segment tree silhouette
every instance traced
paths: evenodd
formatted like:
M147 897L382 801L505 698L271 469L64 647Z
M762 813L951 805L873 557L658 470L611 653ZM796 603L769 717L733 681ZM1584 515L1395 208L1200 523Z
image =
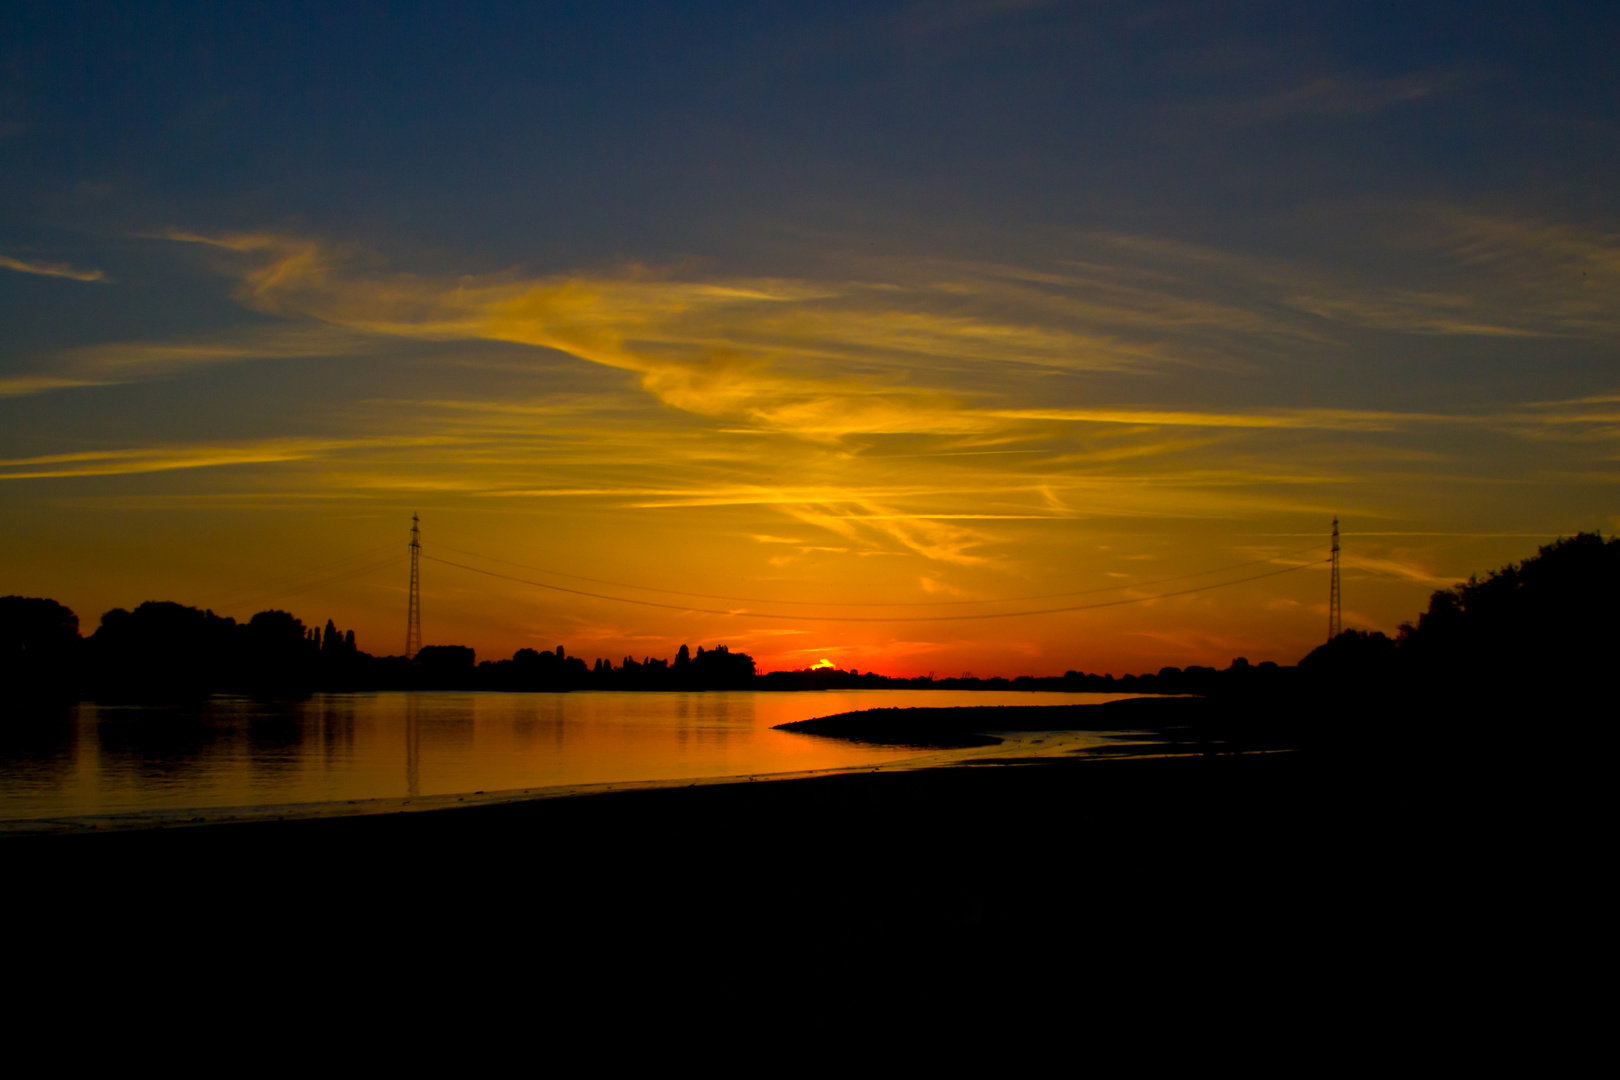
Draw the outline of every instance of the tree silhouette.
M10 693L25 697L70 695L73 689L81 641L77 615L54 600L13 596L0 597L0 683Z

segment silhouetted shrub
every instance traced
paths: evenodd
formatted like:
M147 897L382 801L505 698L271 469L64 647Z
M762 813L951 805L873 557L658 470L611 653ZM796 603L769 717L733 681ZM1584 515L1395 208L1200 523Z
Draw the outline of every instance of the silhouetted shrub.
M448 689L466 689L474 686L476 651L468 646L442 646L427 646L418 651L413 662L418 672L419 684L425 688Z
M730 652L726 645L718 645L712 650L705 651L700 645L690 664L690 680L694 689L720 689L745 688L752 684L755 673L755 661L747 654Z
M1300 671L1314 682L1325 684L1340 684L1348 693L1371 689L1381 693L1395 674L1396 656L1395 642L1382 632L1350 630L1343 632L1307 655L1299 664Z
M13 595L0 598L0 681L1 693L19 697L66 696L73 692L81 639L77 614L56 601L40 598L27 598Z
M97 697L117 699L170 699L205 695L229 680L237 661L235 620L172 602L147 601L132 611L116 608L102 615L98 630L86 641L86 655L90 670L90 688Z
M319 645L313 633L305 628L303 622L286 611L270 610L256 613L243 628L239 638L242 646L238 666L238 678L230 681L239 687L256 693L283 694L305 693L314 688L319 659Z

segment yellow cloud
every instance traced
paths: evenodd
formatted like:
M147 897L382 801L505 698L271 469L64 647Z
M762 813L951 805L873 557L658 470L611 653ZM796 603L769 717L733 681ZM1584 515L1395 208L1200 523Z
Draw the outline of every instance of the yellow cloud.
M639 376L640 386L664 405L698 416L731 418L742 432L779 433L835 444L857 437L916 435L988 437L1046 420L1121 425L1377 432L1452 419L1431 414L1322 409L1243 409L1227 412L1154 409L1021 407L1004 399L1038 394L1040 370L1143 372L1325 343L1322 321L1425 334L1525 336L1552 332L1547 318L1452 291L1350 287L1288 265L1140 237L1091 237L1087 242L1119 257L1109 263L1073 261L1060 271L930 260L865 264L872 274L826 283L772 277L690 280L633 266L618 274L526 276L514 271L443 279L386 271L361 255L307 239L270 234L172 236L245 256L235 267L242 300L263 313L313 320L356 334L436 340L488 340L545 348ZM1520 245L1576 240L1508 231ZM1578 256L1604 266L1608 248L1587 246ZM1230 278L1243 285L1213 291L1210 281Z
M286 437L226 443L201 443L84 451L0 460L0 480L111 475L158 472L211 467L303 461L351 451L446 445L450 440L434 436L357 439L325 439ZM377 487L385 481L373 478L368 484Z
M896 544L906 553L918 555L933 561L969 566L984 565L992 560L973 551L986 545L988 538L982 533L935 519L896 514L863 499L854 512L838 512L825 505L818 506L800 502L781 505L782 511L800 521L826 529L855 544L868 548L881 547L894 551Z
M639 374L641 385L665 404L698 415L739 417L763 429L831 440L862 433L980 434L1005 426L1004 419L975 410L969 395L915 382L919 372L973 371L987 364L1103 371L1175 362L1161 347L1081 325L1112 310L1116 324L1129 306L1065 305L996 267L882 288L857 282L832 284L774 279L685 282L635 267L616 277L572 275L527 279L508 273L439 281L406 274L371 272L311 241L265 235L192 239L248 255L252 262L240 271L242 300L265 313L311 318L362 333L436 340L493 340L554 349L585 360ZM1122 319L1139 329L1150 321L1144 311Z
M27 261L0 255L0 267L27 274L63 278L85 282L104 281L105 277L101 270L81 270L66 264L61 264Z
M256 442L232 444L165 446L118 450L90 451L0 460L0 480L109 475L153 472L227 465L255 464L306 459L354 444L350 442L324 440L272 439Z
M1126 425L1304 429L1354 431L1390 431L1409 424L1455 422L1460 418L1438 414L1413 414L1374 411L1313 409L1307 410L1260 410L1244 413L1217 413L1164 410L1106 408L1102 409L1043 409L997 410L991 415L1012 419L1043 420Z
M338 327L311 324L291 326L280 325L233 332L218 338L167 342L119 342L80 347L55 353L40 361L41 372L0 379L0 397L30 395L54 390L115 385L154 378L203 366L262 359L323 357L359 354L375 346L375 340Z
M20 376L0 378L0 397L23 396L46 392L51 390L77 388L88 386L103 385L98 381L55 375L27 375Z

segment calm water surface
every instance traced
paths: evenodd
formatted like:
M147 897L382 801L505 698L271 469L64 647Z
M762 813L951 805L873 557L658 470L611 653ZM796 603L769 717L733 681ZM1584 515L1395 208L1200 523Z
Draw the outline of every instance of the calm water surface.
M875 747L769 730L780 723L872 707L1096 703L1134 695L950 691L876 690L796 693L745 692L512 694L491 692L327 694L285 704L222 697L189 709L80 704L51 717L0 723L0 820L192 807L261 805L461 793L582 784L775 773L876 764L918 756L916 749Z

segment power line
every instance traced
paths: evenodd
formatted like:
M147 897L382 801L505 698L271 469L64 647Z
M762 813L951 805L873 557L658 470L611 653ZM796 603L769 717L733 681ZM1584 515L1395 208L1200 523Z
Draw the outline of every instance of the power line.
M371 559L385 550L397 550L396 542L349 555L334 561L277 578L272 578L268 582L235 590L219 599L219 607L232 606L262 596L273 597L290 594L283 591L301 582L311 580L311 575L324 579L328 571L343 573L336 568L353 564L361 560ZM306 591L300 587L293 591Z
M371 573L397 564L398 556L391 556L385 559L308 581L303 584L281 589L258 593L246 598L235 600L219 606L246 606L250 607L268 600L280 599L301 594L316 588Z
M871 617L800 615L729 610L707 609L599 594L520 578L445 560L423 553L421 558L488 576L569 594L641 606L696 613L814 622L864 622L885 623L959 621L1017 617L1072 612L1140 603L1203 592L1290 573L1321 564L1316 562L1302 564L1267 573L1215 584L1149 596L1038 610L981 614L925 616Z
M476 558L570 579L614 587L702 599L798 606L824 606L848 608L957 606L1022 602L1117 591L1201 577L1243 569L1321 549L1319 544L1269 557L1202 571L1130 583L1054 593L971 600L938 600L846 603L835 601L792 600L711 594L640 585L588 577L493 557L438 543L436 547ZM693 610L680 606L678 610Z

